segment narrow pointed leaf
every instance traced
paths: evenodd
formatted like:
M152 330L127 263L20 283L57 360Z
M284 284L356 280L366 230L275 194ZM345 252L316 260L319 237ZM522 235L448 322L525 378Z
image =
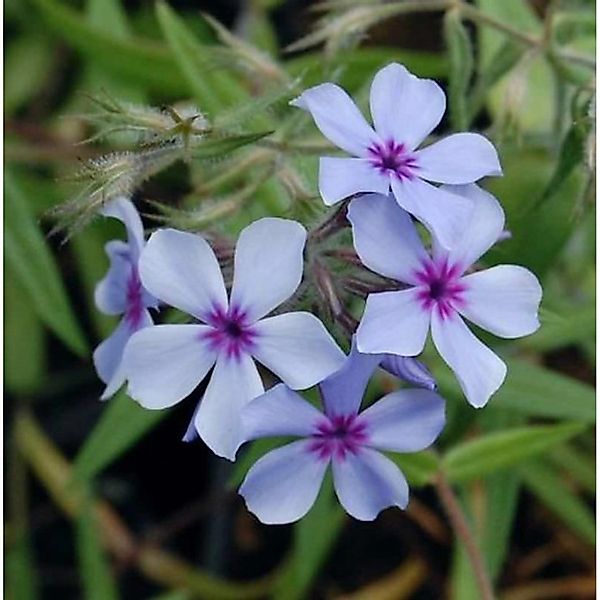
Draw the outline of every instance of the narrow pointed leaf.
M405 454L388 453L387 455L401 470L408 480L411 486L421 487L431 482L439 468L439 461L436 455L430 451L417 452L419 453Z
M203 140L195 145L191 150L192 157L197 159L214 158L228 154L239 148L253 143L271 134L272 130L238 135L234 135Z
M159 411L145 410L127 396L123 390L108 402L100 419L88 437L76 457L74 464L74 478L81 480L91 480L121 456L139 440L153 429L167 415L169 411Z
M275 600L299 600L308 597L311 585L323 566L341 530L344 523L345 514L335 498L330 473L324 481L318 497L310 512L301 520L294 525L294 538L291 556L278 581L274 596Z
M444 456L442 463L445 471L452 482L465 482L510 467L547 450L555 445L565 441L584 430L585 425L578 423L567 423L557 425L522 427L485 435L472 441L465 442L454 447Z
M591 545L595 545L595 519L591 510L569 487L565 485L564 476L552 468L545 465L538 460L527 464L520 469L525 485L536 497L582 539Z
M101 532L92 503L88 500L77 519L76 532L80 574L83 591L82 597L88 600L118 600L119 596L116 584L108 562L108 558L102 545Z
M219 112L223 105L241 101L249 95L235 78L221 68L218 69L209 46L201 44L187 27L182 19L163 1L159 1L156 5L156 15L166 41L171 49L179 70L188 83L188 86L202 109L213 115Z
M45 333L43 324L35 310L28 295L16 279L11 270L7 268L4 294L5 326L4 335L5 343L11 350L5 354L5 383L8 390L19 395L25 396L37 392L43 384L45 376L46 362Z
M507 360L508 374L505 382L497 393L492 397L486 410L509 410L524 415L547 418L576 420L588 423L595 423L595 393L592 387L574 379L542 367L517 360ZM463 395L452 373L439 365L433 371L444 397L462 399Z
M169 51L164 45L142 38L133 38L123 39L117 34L100 31L85 19L85 17L68 6L55 0L33 0L46 25L65 42L84 56L92 63L98 64L105 70L148 89L161 93L184 94L187 87L186 80L181 74ZM114 60L117 55L120 60Z
M86 340L76 319L54 258L41 232L34 219L28 199L22 191L10 171L5 171L5 259L22 287L27 293L38 315L46 325L75 353L81 356L86 356L88 351Z
M444 32L449 60L449 86L448 91L450 116L452 127L455 131L464 131L468 126L468 115L467 94L474 67L473 49L469 34L462 21L459 10L448 10L444 18Z

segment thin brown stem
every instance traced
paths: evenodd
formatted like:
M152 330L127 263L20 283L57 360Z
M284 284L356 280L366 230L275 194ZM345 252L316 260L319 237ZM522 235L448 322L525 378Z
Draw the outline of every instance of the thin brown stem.
M451 523L456 536L460 539L464 546L472 566L476 581L480 592L480 596L482 600L494 600L494 594L492 586L483 557L479 549L467 520L455 494L443 473L439 473L436 482L437 492Z

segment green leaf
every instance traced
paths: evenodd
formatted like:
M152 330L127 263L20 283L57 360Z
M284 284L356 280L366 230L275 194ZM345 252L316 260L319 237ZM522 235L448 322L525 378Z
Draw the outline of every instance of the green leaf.
M56 264L40 230L35 223L28 200L22 192L10 171L5 170L5 259L23 288L27 292L38 315L42 320L72 351L81 356L86 356L88 351L86 340L76 320Z
M522 340L521 344L525 347L544 352L563 348L569 345L578 344L590 340L595 340L596 324L596 315L595 304L591 302L583 306L576 306L570 305L561 315L554 315L547 319L542 318L542 327L534 334Z
M444 32L449 58L449 85L448 90L450 118L453 131L463 131L467 129L469 124L467 101L467 93L474 68L473 50L471 40L468 32L463 24L459 10L448 10L444 18Z
M94 291L98 283L106 274L108 267L108 260L104 250L104 238L92 223L84 232L73 236L70 240L78 266L79 275L86 293L87 305L91 319L94 324L97 335L101 339L108 336L117 324L114 316L109 316L102 313L96 308L94 301Z
M5 560L5 570L7 598L14 600L36 600L39 596L38 590L37 571L34 562L31 544L28 536L22 535L6 549Z
M99 65L106 71L150 90L164 94L183 95L187 88L187 84L167 48L160 44L141 38L122 39L118 34L99 30L76 11L65 5L54 0L33 0L45 24L65 42L82 54L92 63Z
M505 383L491 401L490 408L506 409L532 416L561 419L571 419L591 423L595 422L595 393L591 387L577 380L547 369L531 364L520 361L507 361L508 369L508 375Z
M92 502L88 500L77 519L76 531L77 535L77 545L82 586L84 600L117 600L119 596L116 584L107 559L101 540L101 531L98 524Z
M159 423L169 412L165 410L145 410L127 396L123 390L109 401L99 421L78 453L74 463L73 475L75 479L89 481L109 466Z
M536 455L546 451L553 446L565 441L584 430L585 425L578 423L566 423L557 425L522 427L482 436L472 441L468 441L453 447L444 457L442 461L442 466L450 481L461 483L505 469Z
M86 0L86 19L100 32L111 35L122 40L130 39L130 30L126 13L120 0ZM86 90L102 90L110 93L122 99L140 103L145 101L145 95L143 90L129 82L105 70L97 64L86 65L83 80L80 84L80 89ZM78 112L75 106L73 112Z
M156 3L156 15L166 41L171 49L175 60L181 73L188 83L188 87L195 97L200 109L214 115L222 109L223 104L228 105L242 101L248 97L248 93L235 78L221 68L217 68L211 47L200 43L189 30L182 19L162 0Z
M559 157L553 173L541 196L535 206L535 208L549 201L549 199L561 189L563 183L571 174L576 168L584 162L585 142L590 132L591 126L590 119L584 118L572 124L561 145Z
M515 518L517 514L519 491L521 487L521 480L517 473L495 473L486 479L485 485L486 505L486 516L484 530L480 537L482 549L486 558L490 575L494 580L499 576L509 550L510 537Z
M542 25L534 10L526 0L507 0L500 2L496 0L476 0L477 6L485 13L491 17L512 27L517 28L524 32L535 34L541 33ZM507 35L490 27L482 26L479 28L480 46L480 59L483 64L490 64L497 55L497 51L502 45Z
M5 382L8 390L19 395L26 396L37 392L42 386L45 378L46 360L45 334L43 326L32 305L30 297L25 292L10 269L7 268L4 293L5 326L4 335L5 342L10 351L5 354Z
M451 581L451 600L481 600L481 596L474 576L472 567L463 544L456 540L453 547L452 558Z
M48 78L52 72L56 57L48 39L37 34L23 34L7 45L6 50L4 77L4 106L5 116L9 116L26 104L41 91L48 82Z
M282 572L276 587L275 600L300 600L307 597L312 583L324 564L344 524L345 514L334 495L333 486L329 473L324 481L318 497L310 512L294 526L294 539L291 557Z
M517 504L520 481L517 473L504 473L486 477L483 489L478 486L476 490L464 489L458 499L475 535L476 541L484 556L490 577L493 581L498 578L509 547L510 535L517 509ZM480 596L473 570L463 544L457 538L454 545L451 581L452 591L451 597L455 600L479 600ZM472 514L477 514L481 518L473 519Z
M191 157L197 159L214 158L228 154L243 146L251 144L271 134L273 131L264 131L260 132L238 135L233 135L221 138L217 137L211 139L207 139L195 145L190 151Z
M574 420L590 423L595 423L595 393L592 387L579 381L543 367L518 360L506 360L508 368L507 378L499 390L491 399L486 410L487 412L508 410L518 414L536 417ZM456 379L450 370L441 363L439 357L432 355L430 363L443 396L464 402L464 397Z
M581 485L590 495L594 495L596 491L596 472L594 456L590 453L588 454L575 448L572 445L566 444L555 449L548 457L548 461L564 470L567 477L572 479Z
M86 4L88 17L91 23L100 30L109 31L116 37L126 39L130 34L130 29L127 20L127 15L120 0L87 0Z
M595 545L595 519L590 509L565 483L564 477L549 466L544 465L542 461L538 460L527 464L519 470L527 488L548 508L584 541L591 545Z
M398 454L394 453L386 454L402 471L408 480L411 486L420 487L427 485L432 481L439 467L439 461L436 455L430 450L411 454Z
M418 73L420 77L445 77L448 67L446 58L439 53L402 50L395 48L360 48L346 51L338 57L342 62L343 67L337 80L339 84L349 91L356 91L374 76L375 72L393 61L400 62L413 72ZM308 87L322 83L325 74L322 53L318 52L308 52L296 57L287 60L284 64L287 71L293 78L302 77L303 86Z
M494 119L501 119L506 116L507 107L511 105L510 115L519 131L543 133L551 129L554 106L554 78L553 71L541 52L534 55L530 49L523 57L518 66L491 89L488 95L488 107ZM537 37L542 37L542 24L529 2L518 0L477 0L480 9L488 15L506 25ZM483 24L479 28L479 51L481 71L491 68L493 61L497 59L499 49L506 43L507 35Z
M469 116L468 121L469 125L483 107L490 89L519 62L525 51L524 46L508 38L498 49L493 59L484 67L480 67L477 79L469 101Z
M555 266L557 258L572 234L576 224L574 209L575 202L582 190L582 178L578 172L574 172L562 182L552 195L541 204L537 201L550 180L554 166L553 158L549 152L536 151L526 147L519 148L511 145L504 148L502 154L504 177L491 179L486 187L501 200L507 216L507 227L512 233L512 238L497 245L487 254L485 260L486 264L518 264L528 267L539 277L543 279L545 273Z

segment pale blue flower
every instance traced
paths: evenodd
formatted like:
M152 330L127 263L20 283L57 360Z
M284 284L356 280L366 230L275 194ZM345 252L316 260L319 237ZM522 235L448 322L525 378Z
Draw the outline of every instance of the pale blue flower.
M407 389L392 392L359 413L364 393L371 376L384 357L361 354L354 347L343 367L319 385L324 413L281 383L249 403L242 412L246 440L275 436L293 436L301 439L269 452L255 463L249 471L239 491L251 511L263 522L269 524L289 523L300 519L309 511L317 496L327 468L331 464L335 490L340 503L349 514L360 520L373 520L385 507L396 506L404 509L408 505L409 491L405 477L396 465L380 451L407 453L423 450L432 444L443 428L445 421L445 402L437 393L424 389Z
M101 397L104 400L112 396L126 381L122 363L124 349L131 336L137 331L153 324L148 308L156 308L158 302L142 286L139 275L138 264L141 252L144 246L144 235L142 222L133 204L127 198L121 197L106 203L100 214L118 219L125 225L127 233L127 242L114 240L107 243L106 250L110 260L109 269L104 279L100 281L95 290L95 303L100 311L109 315L123 315L122 319L113 333L96 348L93 355L93 361L99 377L107 385Z
M291 103L309 112L320 130L331 142L357 158L321 157L319 173L319 190L324 201L328 206L359 192L375 192L385 194L391 189L398 204L425 224L438 238L443 245L449 248L457 241L471 208L470 203L428 183L468 184L490 175L502 175L496 150L484 136L471 133L454 134L422 149L416 149L439 123L445 111L446 101L444 92L433 80L417 78L401 65L393 63L378 71L373 81L370 93L370 107L374 128L370 126L347 93L335 84L325 83L307 90Z
M403 356L414 356L422 352L429 330L439 353L456 375L468 402L476 407L484 406L506 377L506 364L470 332L460 315L499 337L515 338L531 334L539 327L538 312L542 291L536 276L522 266L502 265L470 274L464 274L497 240L504 227L504 213L496 198L473 184L465 186L445 186L445 192L456 194L474 203L471 217L464 225L460 242L450 251L444 249L434 237L431 256L425 249L410 216L388 196L372 194L352 200L348 210L348 218L352 225L355 248L363 263L371 270L410 286L404 290L370 294L367 299L365 311L356 334L359 351L369 353L388 353Z
M302 278L306 231L298 222L275 218L265 218L252 223L241 232L236 246L232 290L228 295L218 262L211 248L201 236L169 229L160 230L151 236L140 260L140 273L144 286L163 302L195 317L201 324L159 325L136 334L128 344L124 358L131 397L147 409L164 409L187 397L214 367L203 398L194 414L193 423L199 435L216 454L233 460L241 440L240 410L249 401L265 391L254 360L259 361L293 389L303 389L313 386L338 369L345 357L319 319L307 312L293 312L266 317L295 292ZM189 428L184 439L193 437Z

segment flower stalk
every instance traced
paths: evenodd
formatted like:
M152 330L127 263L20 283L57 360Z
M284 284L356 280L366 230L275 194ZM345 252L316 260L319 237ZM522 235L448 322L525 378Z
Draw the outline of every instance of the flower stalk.
M438 495L455 533L463 544L472 567L480 594L481 600L494 600L494 594L492 584L482 555L478 547L473 534L457 498L444 473L440 472L437 477L435 484Z

